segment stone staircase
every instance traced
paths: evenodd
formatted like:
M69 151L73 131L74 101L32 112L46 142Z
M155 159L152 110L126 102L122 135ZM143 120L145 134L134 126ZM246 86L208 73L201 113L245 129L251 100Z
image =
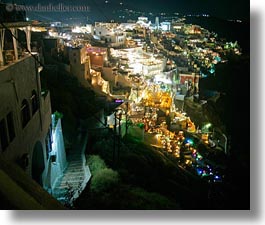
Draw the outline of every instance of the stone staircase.
M89 168L86 164L85 155L85 150L87 142L87 133L81 133L77 138L76 143L72 146L75 146L68 152L67 156L68 166L63 175L56 183L52 193L53 196L64 205L68 206L72 206L73 201L78 197L85 187L91 176Z

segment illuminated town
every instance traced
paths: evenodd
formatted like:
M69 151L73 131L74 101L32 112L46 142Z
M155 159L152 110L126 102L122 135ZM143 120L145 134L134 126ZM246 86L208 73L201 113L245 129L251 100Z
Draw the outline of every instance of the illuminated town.
M123 7L126 3L120 2L120 8L115 11L116 19L71 24L64 21L33 20L27 10L23 11L15 4L0 3L1 18L0 29L1 33L0 54L0 181L0 196L4 201L1 209L171 209L249 209L249 195L242 196L238 190L245 194L249 192L249 148L248 141L242 150L235 135L231 121L235 123L233 114L234 100L229 100L233 92L245 91L238 77L235 85L233 76L245 75L249 77L249 62L248 53L243 43L237 40L229 40L200 25L189 22L192 18L210 19L211 15L204 13L194 15L177 13L145 13ZM17 190L24 202L19 204L11 195L12 191L5 190ZM244 177L245 181L234 181L234 176ZM240 26L243 22L239 20L230 22ZM244 197L244 205L236 201ZM112 1L104 1L104 7L108 5ZM17 172L9 174L9 168ZM240 160L235 158L240 153Z

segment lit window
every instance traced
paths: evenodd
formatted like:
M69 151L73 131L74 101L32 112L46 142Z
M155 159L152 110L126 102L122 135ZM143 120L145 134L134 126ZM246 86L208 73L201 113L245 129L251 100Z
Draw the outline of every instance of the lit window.
M22 102L21 109L21 116L22 128L24 128L26 126L30 119L30 112L29 105L27 101L27 100L24 99Z

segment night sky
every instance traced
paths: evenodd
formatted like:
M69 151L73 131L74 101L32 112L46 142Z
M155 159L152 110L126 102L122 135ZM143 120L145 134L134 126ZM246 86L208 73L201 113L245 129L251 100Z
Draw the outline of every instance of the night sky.
M198 13L206 13L220 18L227 19L238 19L249 20L250 6L250 0L108 0L108 3L106 5L105 0L74 0L76 1L68 0L45 0L15 0L16 3L21 4L30 4L35 5L38 3L43 4L56 3L54 4L62 3L72 5L88 5L91 10L90 14L98 14L98 16L106 15L114 9L125 8L149 12L173 12L197 14ZM6 0L6 2L11 2L11 0ZM62 15L56 14L55 17ZM122 1L123 5L119 5Z
M170 12L194 13L208 13L215 16L222 18L247 18L249 15L249 0L240 0L242 1L234 0L143 0L135 0L131 1L126 2L132 2L136 5L137 4L140 8L151 9L158 11L164 10ZM133 5L132 3L128 3L129 5Z

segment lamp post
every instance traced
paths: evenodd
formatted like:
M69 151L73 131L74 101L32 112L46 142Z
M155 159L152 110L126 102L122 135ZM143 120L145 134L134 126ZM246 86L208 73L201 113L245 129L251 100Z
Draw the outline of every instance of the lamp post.
M122 112L119 112L118 116L119 126L118 142L118 151L117 160L119 163L120 154L121 140L121 124Z
M210 123L208 123L203 126L202 127L202 133L209 133L209 128L213 125Z
M127 136L128 132L128 125L129 127L128 120L128 109L129 103L127 100L126 105L126 110L125 114L126 112L125 117L126 117L125 120L126 120L125 123L126 121L125 128L125 136Z
M117 155L117 161L119 161L120 150L121 140L120 141L121 135L121 119L122 113L118 110L116 109L114 113L114 129L113 146L113 164L115 164L115 160L116 144L116 137L118 137L117 144L118 144ZM118 135L117 132L117 118L118 120L118 127L119 125L118 131ZM118 116L117 114L118 112Z

